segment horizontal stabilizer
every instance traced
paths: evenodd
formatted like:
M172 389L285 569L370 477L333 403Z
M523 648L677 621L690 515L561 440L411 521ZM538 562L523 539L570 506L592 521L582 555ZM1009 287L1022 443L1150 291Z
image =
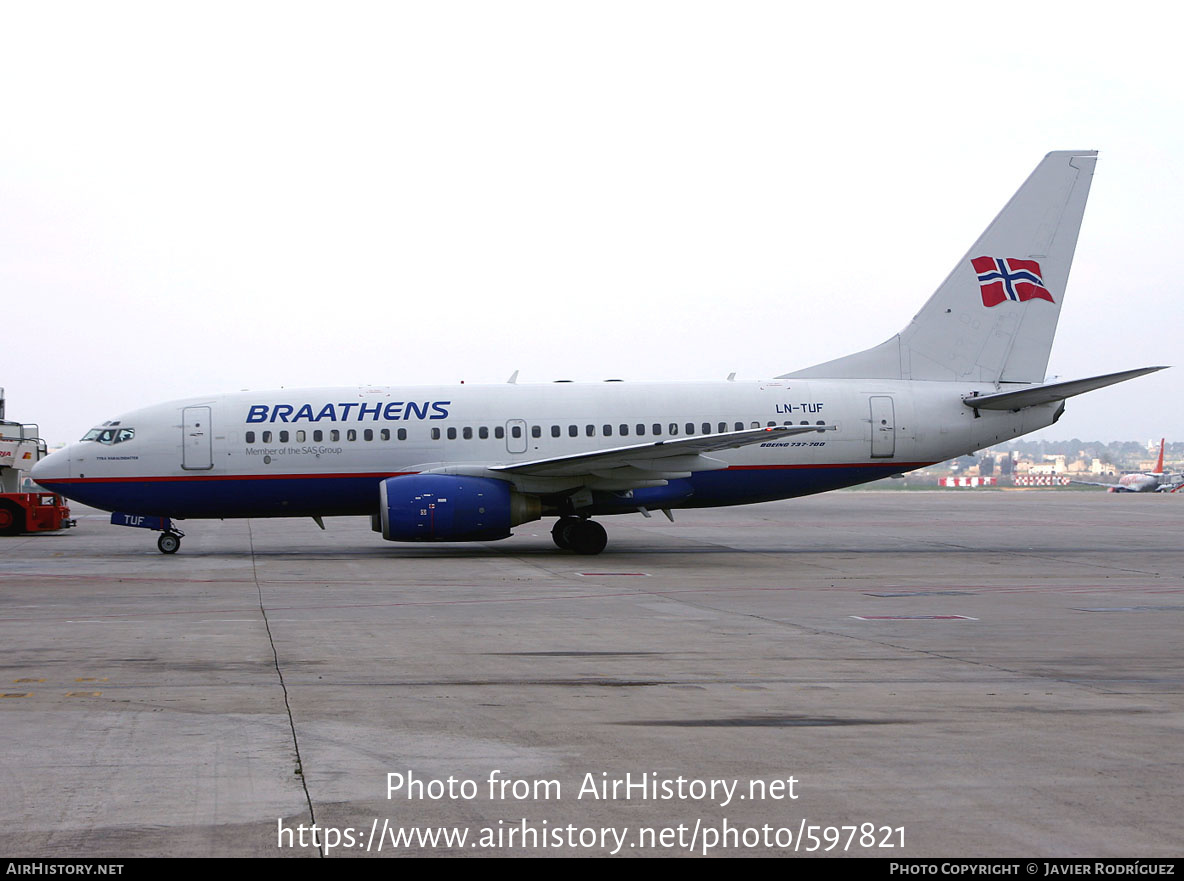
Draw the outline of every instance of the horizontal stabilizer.
M1131 370L1088 378L1026 387L1018 390L978 396L969 395L963 397L964 404L975 409L1002 410L1016 410L1058 401L1164 369L1163 365Z

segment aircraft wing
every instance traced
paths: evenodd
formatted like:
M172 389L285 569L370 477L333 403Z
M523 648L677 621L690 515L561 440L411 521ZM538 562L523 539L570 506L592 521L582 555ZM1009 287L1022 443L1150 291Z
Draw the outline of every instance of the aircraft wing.
M1131 370L1083 379L1029 386L1017 390L977 396L969 395L963 397L964 404L975 409L1002 410L1016 410L1038 405L1052 403L1166 368L1161 365Z
M588 453L569 455L489 467L490 471L509 475L545 478L597 477L603 479L614 479L636 485L688 476L691 472L726 468L728 464L703 454L809 433L836 430L834 425L801 425L797 426L773 426L714 434L662 440L650 443L611 448Z
M1071 480L1070 483L1080 485L1085 485L1113 489L1121 492L1128 491L1127 488L1117 483L1113 483L1095 482L1079 480Z

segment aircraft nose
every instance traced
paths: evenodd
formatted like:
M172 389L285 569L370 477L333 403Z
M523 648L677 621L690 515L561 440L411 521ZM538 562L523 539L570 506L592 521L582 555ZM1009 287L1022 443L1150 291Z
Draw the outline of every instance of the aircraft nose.
M61 450L55 451L36 463L30 471L30 475L35 482L48 488L54 481L71 477L71 451L69 446Z

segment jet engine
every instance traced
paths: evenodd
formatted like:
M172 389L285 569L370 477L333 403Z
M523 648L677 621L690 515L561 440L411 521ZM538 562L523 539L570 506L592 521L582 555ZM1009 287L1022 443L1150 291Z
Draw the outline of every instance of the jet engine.
M495 479L438 474L418 474L387 478L380 485L380 524L383 538L392 541L487 541L509 537L511 527L541 518L541 505L538 498L513 491L509 483Z

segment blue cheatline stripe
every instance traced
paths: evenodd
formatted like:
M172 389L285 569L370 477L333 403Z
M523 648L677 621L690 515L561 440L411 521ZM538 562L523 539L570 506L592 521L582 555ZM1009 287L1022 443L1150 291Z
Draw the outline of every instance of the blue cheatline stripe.
M368 515L378 510L379 486L382 480L408 472L358 474L237 476L203 475L47 481L42 485L75 501L104 510L178 518L217 518L331 515ZM850 486L931 464L927 462L823 465L739 466L719 471L701 472L682 480L671 481L667 487L634 490L631 497L620 493L597 493L596 514L620 513L648 506L706 507L751 503L811 494Z

